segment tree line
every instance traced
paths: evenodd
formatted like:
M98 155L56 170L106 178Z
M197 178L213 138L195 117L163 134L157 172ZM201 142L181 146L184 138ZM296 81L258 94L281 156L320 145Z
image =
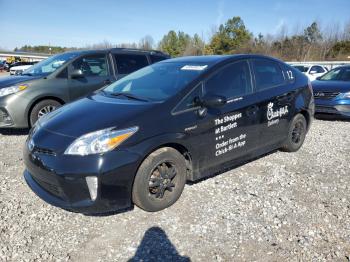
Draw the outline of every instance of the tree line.
M277 33L264 35L260 33L256 36L248 29L241 18L237 16L228 20L214 29L206 42L203 36L198 34L190 35L182 31L177 31L171 30L166 34L162 38L157 44L151 36L147 35L140 39L139 43L125 43L113 44L107 41L87 46L83 49L122 47L126 48L157 49L167 53L173 57L189 55L233 54L242 53L252 53L268 55L289 61L337 60L347 60L350 55L350 23L342 27L337 24L322 28L316 21L304 28L299 29L295 29L293 33L288 33L288 28L284 25ZM71 48L55 46L29 46L27 45L20 48L16 48L15 51L43 52L44 53L58 53L70 50L82 49L83 48Z

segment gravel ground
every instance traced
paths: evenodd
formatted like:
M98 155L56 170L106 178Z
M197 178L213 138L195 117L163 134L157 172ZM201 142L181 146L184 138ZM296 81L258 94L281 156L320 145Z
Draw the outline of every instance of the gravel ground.
M147 213L137 208L129 212L111 216L91 217L64 211L48 205L35 196L26 185L22 177L23 165L21 150L26 136L24 132L0 131L0 261L50 261L54 260L91 261L139 261L171 260L176 261L275 261L322 260L349 261L350 251L350 122L326 121L316 120L313 125L301 150L296 153L276 152L222 174L193 185L187 185L182 196L174 206L158 213Z

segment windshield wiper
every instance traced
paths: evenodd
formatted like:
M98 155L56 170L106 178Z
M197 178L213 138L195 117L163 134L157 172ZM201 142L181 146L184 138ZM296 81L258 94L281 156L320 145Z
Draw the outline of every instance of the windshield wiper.
M110 95L115 96L124 96L128 98L129 99L137 100L140 101L149 102L149 100L148 99L139 97L134 95L135 94L120 92L117 92L113 93L109 93Z
M21 75L34 76L30 73L22 73Z

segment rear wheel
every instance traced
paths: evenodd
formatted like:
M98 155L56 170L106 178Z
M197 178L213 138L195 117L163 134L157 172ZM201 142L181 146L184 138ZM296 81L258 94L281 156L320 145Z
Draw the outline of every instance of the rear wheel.
M152 152L143 162L137 172L134 182L132 193L132 197L134 204L146 211L153 212L167 208L176 202L180 196L184 188L186 181L186 163L184 158L176 149L165 147Z
M39 118L55 110L62 105L58 101L50 99L47 100L44 100L37 103L32 109L29 117L30 125L33 126Z
M284 151L289 152L294 152L299 150L303 143L304 142L307 131L307 123L305 117L301 114L297 114L293 119L289 128L288 135L287 139L281 149Z

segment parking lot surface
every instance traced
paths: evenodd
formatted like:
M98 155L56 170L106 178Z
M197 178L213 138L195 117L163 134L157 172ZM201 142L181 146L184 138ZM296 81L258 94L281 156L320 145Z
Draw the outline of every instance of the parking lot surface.
M315 120L301 151L294 153L275 152L224 173L192 185L187 185L181 197L175 205L159 213L147 213L137 208L131 211L117 215L96 217L72 213L50 206L34 195L25 183L22 176L24 167L22 159L22 149L26 136L26 131L0 130L0 261L49 261L53 260L92 261L166 261L241 261L326 260L349 261L350 253L350 122Z

